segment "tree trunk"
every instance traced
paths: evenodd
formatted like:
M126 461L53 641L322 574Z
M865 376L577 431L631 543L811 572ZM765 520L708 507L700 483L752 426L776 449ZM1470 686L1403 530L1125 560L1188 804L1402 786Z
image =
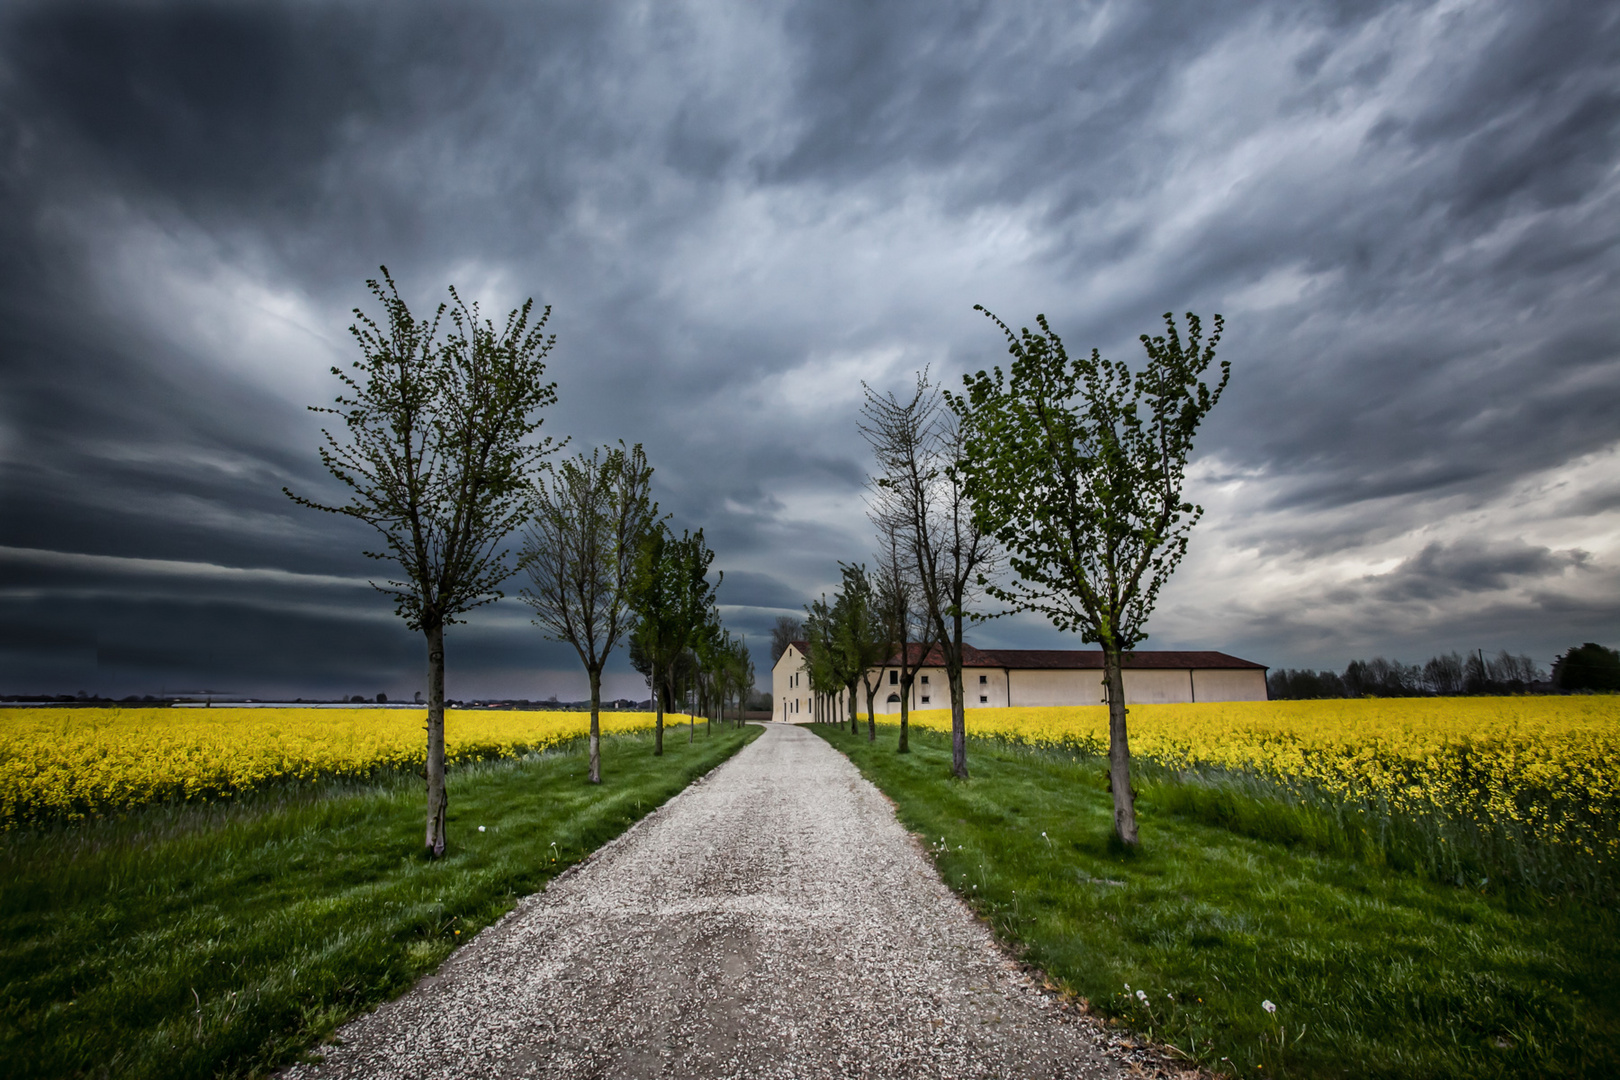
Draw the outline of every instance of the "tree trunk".
M444 854L446 843L447 794L445 768L444 692L444 635L442 622L434 619L425 628L429 651L426 772L427 800L425 847L428 857L436 859Z
M950 695L951 699L953 774L960 779L968 778L965 749L965 715L962 671L959 663L947 668Z
M1130 763L1122 673L1122 662L1120 650L1105 645L1103 650L1110 723L1110 787L1113 795L1116 835L1122 843L1135 848L1139 842L1137 825L1134 809L1134 794L1130 782Z
M963 619L959 609L953 617L953 637L954 649L946 648L942 640L941 650L946 661L952 716L952 734L953 774L960 779L968 779L965 746L965 710L962 674L963 638Z
M869 743L875 743L875 699L876 691L869 683L865 683L869 733ZM881 679L881 668L880 670L880 681Z
M912 677L906 676L903 672L900 684L900 731L897 752L902 754L909 753L909 698L911 691Z
M661 756L663 752L663 739L665 690L661 683L658 670L655 664L653 668L653 677L652 684L654 696L656 714L655 725L655 756Z
M851 724L851 733L858 735L859 729L858 723L859 719L855 685L852 681L847 686L848 711Z
M597 667L589 670L591 705L589 736L589 758L588 783L600 784L600 725L599 721L600 701L601 669Z

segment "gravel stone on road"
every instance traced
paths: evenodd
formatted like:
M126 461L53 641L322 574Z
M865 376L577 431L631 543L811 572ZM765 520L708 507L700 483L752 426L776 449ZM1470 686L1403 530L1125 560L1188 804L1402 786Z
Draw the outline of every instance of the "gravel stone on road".
M344 1026L320 1062L287 1069L288 1080L402 1077L1118 1077L1142 1074L1097 1022L1064 1007L1036 987L941 880L917 841L898 823L890 803L840 754L807 730L771 723L762 737L470 942L404 996Z

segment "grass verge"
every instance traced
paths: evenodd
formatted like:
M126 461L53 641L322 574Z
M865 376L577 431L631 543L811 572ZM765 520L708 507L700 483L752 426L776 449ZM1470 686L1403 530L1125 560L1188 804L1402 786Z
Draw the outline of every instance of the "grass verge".
M911 755L894 753L896 728L880 728L876 745L831 725L810 725L896 803L901 822L927 840L943 878L1024 957L1094 1009L1217 1071L1247 1077L1590 1077L1620 1076L1620 948L1616 915L1585 901L1470 891L1317 849L1245 835L1197 818L1198 800L1170 798L1171 783L1158 781L1138 798L1143 844L1135 854L1111 844L1112 809L1100 761L978 740L969 743L970 780L952 780L947 737L913 729ZM1263 807L1234 808L1228 800L1219 810L1255 832Z
M421 857L423 801L420 780L411 775L270 793L229 806L158 808L117 819L0 837L0 1054L8 1077L227 1077L256 1075L297 1058L351 1016L404 990L476 932L758 736L760 729L719 727L696 743L667 737L663 757L653 758L651 734L610 736L603 740L603 785L585 783L586 759L579 744L527 758L458 767L450 772L449 851L435 863Z

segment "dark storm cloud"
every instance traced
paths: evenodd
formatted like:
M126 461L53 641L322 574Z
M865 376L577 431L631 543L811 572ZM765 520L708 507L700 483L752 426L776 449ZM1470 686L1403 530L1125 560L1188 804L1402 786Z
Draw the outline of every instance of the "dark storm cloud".
M1408 600L1432 601L1461 593L1475 593L1499 590L1522 580L1562 575L1589 562L1590 554L1579 550L1555 552L1547 548L1520 543L1498 545L1464 542L1448 545L1435 541L1388 573L1365 578L1365 586L1378 597L1395 603Z
M721 602L729 606L736 606L798 610L804 602L802 592L768 574L734 570L725 574L719 594Z
M1226 312L1235 383L1203 439L1209 483L1240 486L1198 539L1220 570L1187 569L1171 590L1156 641L1250 648L1275 663L1396 632L1388 613L1427 604L1436 635L1479 622L1541 643L1557 623L1615 622L1616 552L1596 539L1546 537L1518 506L1549 491L1570 530L1615 512L1613 489L1588 462L1616 443L1619 397L1620 33L1603 5L1276 4L1272 5L796 4L770 10L714 5L34 4L13 5L0 27L0 546L0 607L6 687L78 690L103 662L106 682L274 685L414 684L415 640L361 583L376 573L364 528L292 507L280 487L336 499L313 454L329 366L351 355L343 330L381 261L423 307L453 280L498 312L530 295L553 306L561 400L547 431L647 444L664 508L719 550L728 621L756 637L836 579L836 560L870 560L859 496L868 461L853 424L860 379L897 387L925 364L946 379L1001 359L998 338L970 306L983 301L1016 326L1045 311L1071 344L1132 358L1164 309ZM530 688L538 671L572 667L507 600L451 637L470 686ZM1332 615L1245 608L1240 625L1217 587L1235 575L1266 582L1277 568ZM190 566L42 562L44 551ZM984 629L1013 643L1046 643L1028 621ZM206 567L292 573L284 582L217 574Z

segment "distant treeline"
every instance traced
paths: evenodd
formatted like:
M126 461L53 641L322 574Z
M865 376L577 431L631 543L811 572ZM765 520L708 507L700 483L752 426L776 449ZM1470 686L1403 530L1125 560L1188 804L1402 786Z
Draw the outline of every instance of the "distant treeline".
M1382 658L1352 661L1342 673L1281 668L1267 676L1271 699L1298 699L1478 695L1620 690L1620 652L1589 642L1556 657L1551 673L1539 667L1531 657L1500 651L1493 659L1478 652L1466 654L1454 652L1433 657L1423 664L1407 664Z

